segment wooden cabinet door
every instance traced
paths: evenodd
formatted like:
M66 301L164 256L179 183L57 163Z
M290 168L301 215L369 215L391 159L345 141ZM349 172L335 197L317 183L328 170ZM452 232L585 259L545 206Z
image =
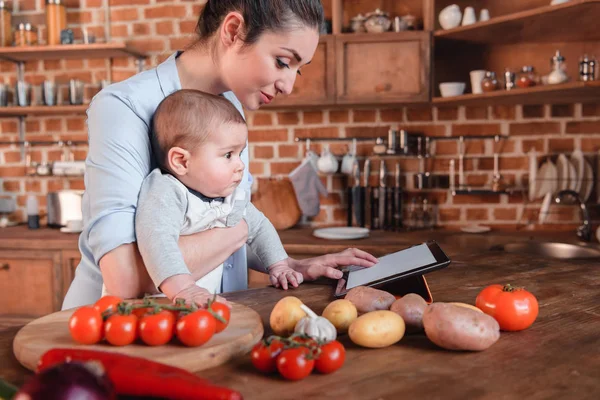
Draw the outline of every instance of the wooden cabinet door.
M274 102L272 107L295 105L319 105L332 104L335 100L335 46L333 36L323 35L320 38L319 44L310 63L302 68L302 75L297 77L292 93L288 96L279 98Z
M62 252L62 275L63 289L62 298L64 299L72 281L73 281L75 275L75 271L81 260L81 255L79 251L70 250Z
M373 34L349 34L336 36L336 53L337 103L342 104L412 103L428 102L430 98L430 32L409 32Z
M14 251L2 250L0 254L0 315L18 315L41 316L60 310L63 292L61 270L61 256L59 251Z

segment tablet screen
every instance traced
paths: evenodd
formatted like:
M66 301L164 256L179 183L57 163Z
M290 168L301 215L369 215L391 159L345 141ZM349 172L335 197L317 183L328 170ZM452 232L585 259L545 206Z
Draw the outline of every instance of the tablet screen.
M363 268L349 272L346 289L350 289L359 286L367 284L390 276L395 275L430 265L437 262L426 243L414 246L398 252L384 256L378 259L380 263L368 268Z

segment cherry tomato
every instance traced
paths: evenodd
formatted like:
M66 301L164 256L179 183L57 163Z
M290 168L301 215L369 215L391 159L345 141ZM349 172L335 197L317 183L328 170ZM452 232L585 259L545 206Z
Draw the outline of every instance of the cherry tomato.
M263 341L256 344L251 351L251 356L252 364L260 371L264 373L274 373L277 369L277 358L283 349L285 344L277 340L274 340L268 345Z
M223 323L215 318L216 324L216 333L223 331L227 327L230 320L230 314L231 312L229 307L222 303L218 302L213 302L210 307L215 313L225 319L226 323Z
M167 343L172 339L174 332L175 318L173 314L167 311L162 311L156 314L148 314L141 318L139 322L139 336L142 340L145 343L152 346L163 345Z
M72 337L75 341L81 344L93 344L97 343L102 339L103 329L103 320L99 311L92 306L84 306L76 310L71 316L69 320L69 330Z
M280 374L287 380L300 380L308 376L313 370L315 362L313 359L309 359L310 349L303 347L296 348L284 349L277 358L277 368Z
M538 302L534 295L526 290L508 285L503 286L498 284L494 284L483 289L478 295L476 299L476 306L485 313L495 318L499 324L501 330L508 331L519 331L527 328L532 325L538 315Z
M215 334L216 328L216 320L208 310L200 309L184 316L180 318L176 325L176 334L178 339L187 346L199 346L207 342Z
M137 336L138 322L138 318L134 315L120 315L116 314L111 316L105 321L104 328L104 337L111 345L120 346L128 345L134 342Z
M119 303L123 301L123 299L117 296L106 295L102 297L94 304L94 308L96 308L101 314L109 310L115 312Z
M315 369L321 373L328 374L341 368L345 360L345 348L339 341L335 340L325 344L320 347L321 351L319 357L315 361Z

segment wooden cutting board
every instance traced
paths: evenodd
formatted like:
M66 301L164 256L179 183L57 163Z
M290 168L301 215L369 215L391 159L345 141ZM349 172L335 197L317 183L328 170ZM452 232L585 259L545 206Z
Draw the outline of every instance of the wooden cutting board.
M35 372L39 358L47 351L53 348L83 348L93 350L109 351L144 358L185 369L194 372L214 367L224 363L234 358L243 356L249 352L252 348L263 337L263 325L259 314L253 310L241 304L232 303L233 307L229 324L226 329L212 337L210 341L199 347L187 347L175 341L166 345L153 347L142 344L133 344L121 347L113 346L105 342L94 345L79 345L71 338L68 327L68 321L75 309L53 313L35 320L23 327L16 335L13 344L13 351L18 361L27 368Z

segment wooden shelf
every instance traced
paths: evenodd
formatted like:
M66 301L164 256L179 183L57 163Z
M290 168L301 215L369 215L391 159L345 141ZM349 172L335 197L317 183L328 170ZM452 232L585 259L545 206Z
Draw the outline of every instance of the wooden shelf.
M40 60L71 59L130 57L145 58L146 56L132 47L120 42L112 42L110 43L79 44L47 46L49 45L14 47L0 47L0 59L16 62Z
M503 90L480 94L468 94L452 97L435 97L432 102L436 105L504 104L559 104L581 102L596 102L600 100L600 81L584 82L577 81L556 85L551 85L537 86L526 89L514 89L509 91Z
M48 115L71 114L77 113L78 114L85 113L89 106L87 103L82 105L76 105L40 106L21 107L17 106L0 107L0 117L11 117L33 115Z
M551 6L546 6L492 18L490 20L447 30L439 30L434 32L435 38L484 44L508 44L524 42L556 42L591 41L600 39L600 30L597 25L600 18L600 0L572 0L563 4Z

